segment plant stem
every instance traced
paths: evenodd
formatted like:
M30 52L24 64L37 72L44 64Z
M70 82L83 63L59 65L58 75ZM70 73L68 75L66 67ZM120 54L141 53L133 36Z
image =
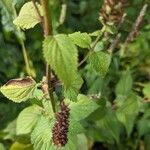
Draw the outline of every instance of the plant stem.
M32 74L29 62L30 60L28 56L27 50L25 46L24 40L21 36L21 39L19 36L19 43L21 46L24 60L25 64L26 71L28 75L32 76ZM17 17L17 13L16 10L15 5L12 5L14 15L15 19ZM21 28L17 27L17 32L18 30L19 34L22 34L20 29Z
M31 75L30 65L29 64L29 60L27 55L27 51L25 47L24 41L21 39L20 38L20 42L22 49L22 51L25 63L27 73L30 75Z
M41 4L43 8L44 14L44 19L43 17L44 21L43 28L44 32L44 36L45 38L50 35L52 35L52 24L49 14L48 8L49 4L48 5L48 0L41 0ZM47 93L48 93L50 98L53 110L53 112L56 112L55 107L55 103L53 95L53 90L51 82L51 75L52 71L49 65L47 63L46 66L46 84L48 85L48 89Z
M127 38L126 39L125 43L124 44L124 49L128 49L127 48L130 42L132 42L137 35L139 31L140 27L146 13L148 6L148 4L144 4L144 5L141 10L134 24L133 25L132 29Z
M88 58L91 53L91 51L92 53L96 45L102 36L104 35L105 31L105 25L102 29L102 33L98 35L93 44L90 48L89 51L82 61L78 64L78 67L80 67Z

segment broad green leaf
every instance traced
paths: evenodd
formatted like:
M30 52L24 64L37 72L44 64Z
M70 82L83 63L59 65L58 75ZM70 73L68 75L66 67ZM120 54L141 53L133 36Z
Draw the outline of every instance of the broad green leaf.
M54 145L52 141L52 129L54 125L55 121L55 119L49 119L51 118L44 116L46 117L42 116L37 125L32 133L31 137L31 141L34 147L34 150L55 150L59 149L55 146ZM67 145L66 143L65 147L60 148L60 150L76 150L76 140L74 136L68 134L68 140L69 138Z
M70 121L69 126L69 133L70 135L74 135L79 134L85 132L85 130L79 121L76 121L76 118L74 118L70 116L69 121Z
M17 124L16 131L18 135L21 134L27 134L31 132L36 125L37 122L40 117L41 113L41 109L43 109L37 105L32 105L34 106L30 106L24 109L19 115L17 119Z
M71 86L67 88L66 86L64 93L66 99L67 98L71 100L72 101L76 101L77 100L77 96L79 92L79 90L81 87L83 83L83 80L82 79L78 74L75 79L73 81Z
M146 98L150 98L150 83L146 84L146 85L143 90L143 93Z
M3 144L1 142L0 145L0 150L6 150Z
M82 48L88 48L90 46L92 39L91 41L91 37L86 33L76 32L68 35L73 42L73 43Z
M99 52L95 52L91 53L90 58L89 56L89 61L91 66L96 72L102 76L105 76L107 72L111 62L111 55L100 51Z
M79 96L78 94L77 101L78 102L70 102L69 109L70 107L70 117L72 117L76 120L78 121L83 119L90 115L90 114L98 108L98 105L92 100L85 96L80 94Z
M150 119L143 118L139 120L138 123L138 131L140 136L142 136L146 134L150 134Z
M27 29L32 28L37 24L40 22L38 15L34 6L32 2L28 2L24 4L21 9L19 13L19 15L13 22L14 24L23 29ZM40 12L40 15L43 16L42 6L40 4L36 3L38 8Z
M98 134L103 134L103 136L104 136L106 140L111 141L113 141L110 139L114 139L118 144L119 142L120 126L115 114L112 110L107 110L106 114L98 121L96 122L97 126L101 129L102 133L101 132Z
M124 72L116 87L115 92L117 96L122 96L126 97L130 95L132 91L132 84L133 82L132 77L130 71L125 71L127 72Z
M135 119L139 111L141 105L140 98L134 94L132 94L129 98L121 100L118 100L117 103L118 108L116 112L117 117L120 122L125 126L126 130L126 131L128 135L129 136L132 131Z
M88 150L88 140L84 134L78 134L77 137L78 141L77 139L78 145L77 144L78 148L77 150Z
M43 46L44 52L44 56L46 60L47 61L58 76L64 83L67 87L71 85L72 83L72 82L76 76L78 58L77 60L77 49L75 45L73 44L68 36L64 34L60 34L53 37L51 36L45 39Z
M13 79L9 81L4 85L0 88L0 90L3 94L5 96L9 99L15 102L19 103L23 101L25 101L33 97L33 93L35 88L36 88L36 83L31 77L27 77L23 79Z
M36 126L31 135L31 141L33 145L34 149L35 150L54 150L50 147L52 147L52 139L51 141L52 135L52 128L54 125L54 120L49 118L50 117L44 116L46 117L42 116L40 120L38 122Z
M30 144L25 144L17 142L13 143L9 150L33 150L32 145Z

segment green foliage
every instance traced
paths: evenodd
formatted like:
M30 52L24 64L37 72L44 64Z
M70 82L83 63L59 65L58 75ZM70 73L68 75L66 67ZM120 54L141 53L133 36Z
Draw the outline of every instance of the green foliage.
M99 74L104 77L106 74L108 70L111 60L111 56L109 54L102 52L98 51L100 52L94 52L90 55L89 60L92 68Z
M145 86L143 90L143 93L146 98L150 98L150 83L149 83L146 85Z
M33 28L36 24L40 22L39 18L34 7L34 6L32 2L28 2L24 4L20 11L19 15L13 22L14 24L23 29L26 29ZM40 12L41 16L43 16L42 6L41 8L40 4L37 4L37 6Z
M72 83L73 84L69 87L67 88L66 86L64 93L65 98L67 98L73 101L76 101L77 97L78 93L79 95L79 90L81 87L83 83L83 80L82 79L78 74Z
M128 2L125 12L127 15L123 24L117 25L111 22L106 24L98 19L101 6L104 1L100 0L87 0L75 0L66 1L52 0L47 3L46 7L39 1L36 5L42 18L42 23L39 17L32 1L28 2L24 0L0 0L1 31L0 36L0 57L1 61L0 66L0 91L6 98L0 95L0 150L59 150L86 150L90 149L123 150L149 150L150 146L149 142L150 136L150 109L149 104L150 94L150 82L149 84L150 66L150 41L149 10L147 10L140 33L125 49L123 49L125 40L142 6L145 1L141 0ZM69 130L67 134L68 141L64 147L58 147L53 143L52 134L54 126L58 120L58 116L61 108L60 104L63 100L69 110L68 125ZM34 80L30 77L25 77L30 73L24 68L23 55L26 64L30 66L32 70L36 70L36 79ZM49 22L52 34L47 37L43 35L48 29L45 25ZM47 62L50 67L50 72L46 71L46 79L45 76L45 65ZM116 46L115 39L119 33L121 36ZM111 54L108 52L109 48L115 46ZM30 29L24 33L19 29ZM46 18L45 8L49 16ZM32 60L26 58L29 54ZM40 22L42 26L35 26ZM43 57L42 54L42 42L43 44ZM113 17L119 17L115 13ZM106 6L106 9L112 9ZM45 22L48 18L50 21ZM3 84L8 80L7 84ZM25 38L27 39L25 44ZM32 63L35 67L34 69Z
M13 79L9 81L4 85L0 88L0 91L9 99L15 102L20 103L20 102L28 100L29 98L33 98L33 92L36 87L36 82L31 78L27 78L25 79Z
M77 49L74 44L73 44L68 36L64 34L60 34L58 35L49 37L45 39L43 46L44 56L47 62L51 65L52 69L54 69L55 72L62 81L64 82L65 86L69 87L70 85L71 87L72 83L76 77L77 65Z
M89 47L91 43L91 39L89 35L86 33L76 32L68 35L73 42L73 43L82 48L88 48Z
M133 82L132 77L130 71L125 71L127 72L124 72L116 87L115 92L118 97L121 96L122 96L126 97L130 95L132 91L132 84Z
M72 117L77 121L81 120L85 118L98 108L98 105L92 100L85 96L80 94L79 96L78 94L77 101L78 102L70 102L70 106L69 104L71 111L71 117Z
M37 122L40 117L41 113L41 110L39 110L43 108L41 108L37 105L32 105L34 106L30 106L26 108L21 112L20 113L17 119L16 132L18 135L21 134L26 134L31 133L31 132L34 128Z

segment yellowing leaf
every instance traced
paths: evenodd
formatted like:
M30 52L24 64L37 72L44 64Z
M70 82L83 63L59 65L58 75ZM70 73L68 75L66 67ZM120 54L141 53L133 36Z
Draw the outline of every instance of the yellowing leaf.
M24 4L20 11L19 15L13 22L14 24L23 29L27 29L32 28L37 24L40 22L38 15L32 2L28 2ZM42 17L43 15L42 6L40 4L36 3L41 15Z
M30 98L32 98L33 94L33 92L36 86L36 82L30 77L27 77L23 79L13 79L9 81L4 85L0 88L0 90L3 94L5 96L9 99L15 102L20 103L20 102L28 100Z

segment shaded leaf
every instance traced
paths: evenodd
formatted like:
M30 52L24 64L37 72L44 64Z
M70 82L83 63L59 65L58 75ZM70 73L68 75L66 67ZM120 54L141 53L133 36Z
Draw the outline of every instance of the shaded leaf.
M101 129L102 133L101 132L98 134L102 134L104 139L106 139L108 141L112 142L112 138L114 142L114 139L118 144L119 142L120 130L120 126L116 116L114 112L111 110L107 110L106 114L101 117L101 119L96 122L97 126Z
M135 119L138 114L139 110L141 105L140 98L134 94L132 94L129 98L121 100L118 100L117 102L117 106L119 107L116 112L117 117L120 122L125 126L128 137L132 131Z
M133 82L132 77L130 71L125 71L127 72L124 72L116 87L115 92L117 96L125 96L126 97L130 95L132 91L132 86Z

